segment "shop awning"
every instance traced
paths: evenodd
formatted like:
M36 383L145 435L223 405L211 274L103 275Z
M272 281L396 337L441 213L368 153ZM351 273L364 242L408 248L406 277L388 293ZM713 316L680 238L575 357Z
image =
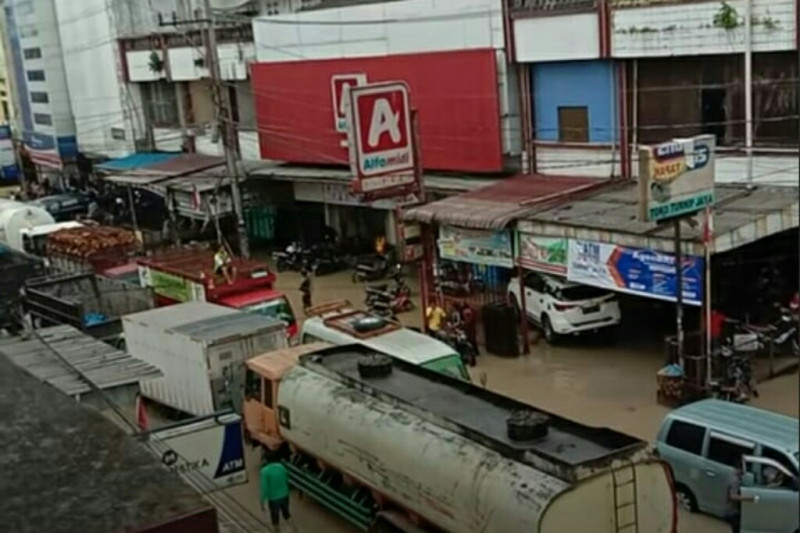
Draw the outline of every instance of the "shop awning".
M634 183L623 183L608 187L570 203L532 211L517 222L517 229L522 232L544 237L551 236L609 243L670 253L674 250L673 229L671 224L654 224L640 221L638 217L638 185ZM749 190L745 184L716 184L717 201L714 210L714 241L712 249L714 253L722 253L790 229L798 228L798 187L762 186ZM701 214L694 227L688 224L682 225L682 237L686 254L700 255L704 252L702 238L703 219Z
M137 153L124 157L110 160L98 165L95 167L98 171L111 173L112 172L125 172L148 168L154 165L168 161L180 155L181 154L158 152L147 152L143 153Z
M279 181L291 181L315 183L349 183L353 176L349 169L334 167L313 167L283 164L275 162L253 170L250 174L253 178L272 179ZM498 179L483 176L461 175L446 175L424 174L425 185L428 190L444 193L458 193L472 191L493 183Z
M514 177L499 180L492 184L473 191L414 208L405 213L405 219L429 224L435 223L477 229L495 230L505 228L512 222L538 208L593 189L605 185L606 181L595 178L534 175L519 175Z

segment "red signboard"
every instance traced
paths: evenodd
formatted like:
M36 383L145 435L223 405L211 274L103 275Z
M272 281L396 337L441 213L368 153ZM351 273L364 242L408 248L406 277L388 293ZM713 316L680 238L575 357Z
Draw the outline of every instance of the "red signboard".
M402 81L408 86L412 107L418 111L422 166L427 169L472 172L498 172L503 170L503 157L497 72L494 49L486 49L327 60L309 60L253 64L252 81L262 158L309 164L349 164L343 124L344 112L341 105L345 85L354 86L384 82Z
M335 129L340 132L347 132L347 122L345 92L345 88L358 86L366 84L367 80L366 74L360 73L358 74L345 74L332 76L331 81L331 91L334 120Z
M415 180L413 172L415 167L410 106L407 86L401 82L373 84L350 88L348 109L350 124L348 144L351 148L351 163L356 179L356 191L361 192L374 192L378 190L413 184ZM392 177L388 181L381 177Z

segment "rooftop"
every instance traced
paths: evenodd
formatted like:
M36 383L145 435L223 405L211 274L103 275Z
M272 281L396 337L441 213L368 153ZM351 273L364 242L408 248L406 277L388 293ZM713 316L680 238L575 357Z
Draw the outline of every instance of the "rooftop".
M199 521L216 522L213 508L132 438L100 414L65 398L61 392L45 386L0 354L0 412L4 413L0 429L0 515L3 521L2 530L17 533L102 533L146 530L172 521L183 520L185 529L193 519L197 533L211 531Z
M532 211L520 219L517 226L520 231L539 235L590 240L651 249L670 253L674 250L673 237L673 225L644 222L639 219L639 195L637 183L619 183L610 185L567 203ZM714 208L714 253L721 253L785 230L798 227L798 188L782 186L759 186L749 191L745 184L718 184L714 187L717 199ZM702 255L702 219L694 228L685 223L682 227L682 239L694 246L685 252Z
M590 427L538 409L471 384L393 358L393 367L391 375L371 378L359 376L357 361L365 355L380 353L365 347L350 345L330 349L301 358L301 364L314 371L321 371L346 384L367 385L358 389L366 394L391 398L393 403L398 401L420 416L448 429L453 429L478 442L518 461L527 463L551 475L571 482L582 477L582 469L605 468L614 458L627 457L646 448L647 443L628 435L606 428ZM513 441L507 436L506 420L517 411L530 411L549 415L549 434L542 439L531 441Z
M214 268L214 252L211 248L194 247L166 252L139 260L139 263L158 268L197 280L203 275L210 276ZM253 276L261 271L268 275L269 273L267 265L261 261L239 257L232 257L231 261L238 276Z
M32 337L25 339L17 337L0 339L0 354L32 376L73 398L82 396L93 391L92 387L69 366L60 360L54 351L80 371L101 389L106 390L132 385L138 386L139 381L161 377L161 371L155 367L114 348L103 342L87 335L70 326L57 326L37 330L40 338Z

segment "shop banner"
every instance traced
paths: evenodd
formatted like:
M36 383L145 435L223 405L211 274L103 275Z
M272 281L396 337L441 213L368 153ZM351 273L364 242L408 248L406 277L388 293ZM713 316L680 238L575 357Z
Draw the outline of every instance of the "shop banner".
M647 250L623 247L611 244L569 239L567 278L571 281L583 284L636 295L670 301L676 301L676 273L674 257L669 254ZM701 305L703 297L704 260L695 256L683 256L683 302L690 305Z
M568 239L555 237L540 237L524 233L516 232L517 238L518 264L527 269L562 275L566 275L567 267Z
M191 281L185 279L174 275L163 272L150 270L149 274L151 285L155 293L161 296L180 302L186 302L194 300L194 295Z
M476 264L499 266L509 268L513 268L513 251L510 231L499 231L495 232L457 228L449 226L441 226L438 243L440 258L448 260L459 261Z

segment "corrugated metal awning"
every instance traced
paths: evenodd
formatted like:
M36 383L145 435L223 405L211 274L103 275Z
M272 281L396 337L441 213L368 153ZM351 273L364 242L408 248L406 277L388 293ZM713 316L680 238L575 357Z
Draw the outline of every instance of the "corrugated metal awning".
M513 221L540 207L542 203L557 202L565 196L605 185L606 181L594 178L533 175L520 175L504 179L492 184L473 191L414 208L405 213L404 219L429 224L435 223L477 229L503 229Z
M90 380L102 390L136 384L144 380L157 378L163 376L160 370L70 326L57 326L38 330L41 340L33 336L27 339L13 338L0 340L0 352L15 364L43 382L48 384L70 396L78 396L91 392L92 388L75 370L61 361L54 351L83 373Z

